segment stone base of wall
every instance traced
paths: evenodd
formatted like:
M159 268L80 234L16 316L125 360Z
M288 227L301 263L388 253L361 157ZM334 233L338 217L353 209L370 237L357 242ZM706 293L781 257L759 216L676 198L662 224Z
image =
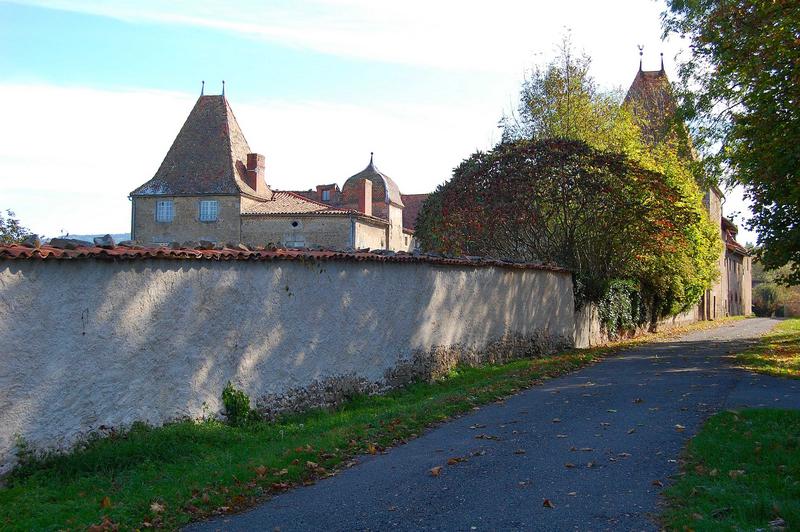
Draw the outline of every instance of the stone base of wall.
M415 382L424 381L430 382L443 377L459 365L476 366L487 364L500 364L518 359L543 357L573 346L572 338L551 335L543 331L527 336L517 334L493 341L481 349L459 345L437 346L428 351L416 350L410 359L400 361L394 368L387 370L381 380L373 382L353 374L334 376L321 381L315 381L308 386L291 389L282 394L267 394L256 399L256 408L266 419L273 419L282 414L302 412L314 408L333 408L358 395L373 395L387 392Z

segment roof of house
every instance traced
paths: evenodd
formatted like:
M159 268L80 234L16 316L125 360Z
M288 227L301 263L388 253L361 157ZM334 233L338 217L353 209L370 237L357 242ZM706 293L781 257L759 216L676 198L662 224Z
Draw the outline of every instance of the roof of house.
M639 124L646 139L653 143L660 141L669 130L676 108L671 85L662 64L662 69L655 71L645 71L640 68L635 77L625 97L624 105L628 106L639 119Z
M738 229L735 224L723 216L720 221L725 238L725 245L727 250L742 255L747 256L750 254L748 250L736 241L736 237L738 233Z
M425 263L441 265L541 270L567 274L569 270L549 264L516 262L478 257L447 257L415 254L402 252L373 252L268 248L262 247L250 248L241 245L237 248L200 249L190 248L154 247L150 248L121 246L106 248L91 246L63 249L45 245L40 247L29 247L21 245L0 245L0 260L86 260L90 259L119 261L163 259L169 260L260 261L332 261L355 262Z
M359 180L368 179L373 182L373 201L381 200L387 203L391 203L400 207L404 206L399 188L395 182L385 174L378 170L373 161L373 154L371 154L370 161L367 167L363 170L347 179L342 187L343 193L348 186L353 187Z
M430 194L400 194L404 205L403 214L403 226L405 229L414 230L417 218L422 205L429 195Z
M236 194L243 193L256 196L256 192L245 183L247 154L251 151L228 102L224 95L208 95L199 97L193 108L153 178L131 192L131 196L154 195L175 195Z
M389 222L382 219L367 215L357 210L333 206L311 199L293 191L272 191L268 200L259 200L243 197L241 201L241 215L246 216L273 215L283 216L292 215L315 215L332 216L351 215L361 218L367 218L374 221L378 221L384 224Z

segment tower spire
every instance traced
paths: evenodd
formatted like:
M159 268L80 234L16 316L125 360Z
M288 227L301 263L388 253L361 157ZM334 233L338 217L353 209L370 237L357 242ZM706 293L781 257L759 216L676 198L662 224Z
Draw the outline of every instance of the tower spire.
M644 45L637 45L638 49L639 49L640 61L639 70L642 71L642 67L643 53Z
M205 80L201 81L201 96L205 95L204 94L204 84L205 82L203 81Z
M664 69L664 56L663 52L660 53L661 63L661 70L663 73Z

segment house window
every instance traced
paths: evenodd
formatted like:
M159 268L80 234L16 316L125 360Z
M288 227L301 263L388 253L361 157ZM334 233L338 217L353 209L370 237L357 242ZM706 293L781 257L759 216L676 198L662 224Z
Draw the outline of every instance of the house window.
M330 190L328 189L322 191L322 201L330 201Z
M201 222L214 222L218 220L218 216L219 202L216 200L201 200L199 203L199 218Z
M172 222L174 218L174 204L172 200L162 200L156 202L156 212L155 214L157 222Z

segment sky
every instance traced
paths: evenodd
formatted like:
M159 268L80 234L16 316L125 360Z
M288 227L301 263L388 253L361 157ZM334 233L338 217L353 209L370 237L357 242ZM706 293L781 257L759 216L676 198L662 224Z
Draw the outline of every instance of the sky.
M498 120L515 105L521 83L529 70L550 60L566 31L578 49L592 56L592 74L603 88L628 88L639 66L638 45L644 45L644 69L659 69L659 52L664 52L667 75L677 80L675 61L688 44L677 37L661 42L662 0L563 0L555 3L524 0L406 0L401 3L375 0L243 0L220 2L193 0L163 2L152 0L37 0L22 2L0 0L0 210L12 209L25 226L42 235L129 232L130 224L129 192L153 176L205 84L205 94L220 94L225 79L226 94L252 150L267 156L267 182L274 189L303 190L323 183L342 182L368 165L370 152L375 152L375 165L397 182L403 194L428 192L449 178L454 167L475 150L491 148L499 139ZM725 214L749 212L739 190L726 193ZM755 235L740 227L740 242L755 242Z

